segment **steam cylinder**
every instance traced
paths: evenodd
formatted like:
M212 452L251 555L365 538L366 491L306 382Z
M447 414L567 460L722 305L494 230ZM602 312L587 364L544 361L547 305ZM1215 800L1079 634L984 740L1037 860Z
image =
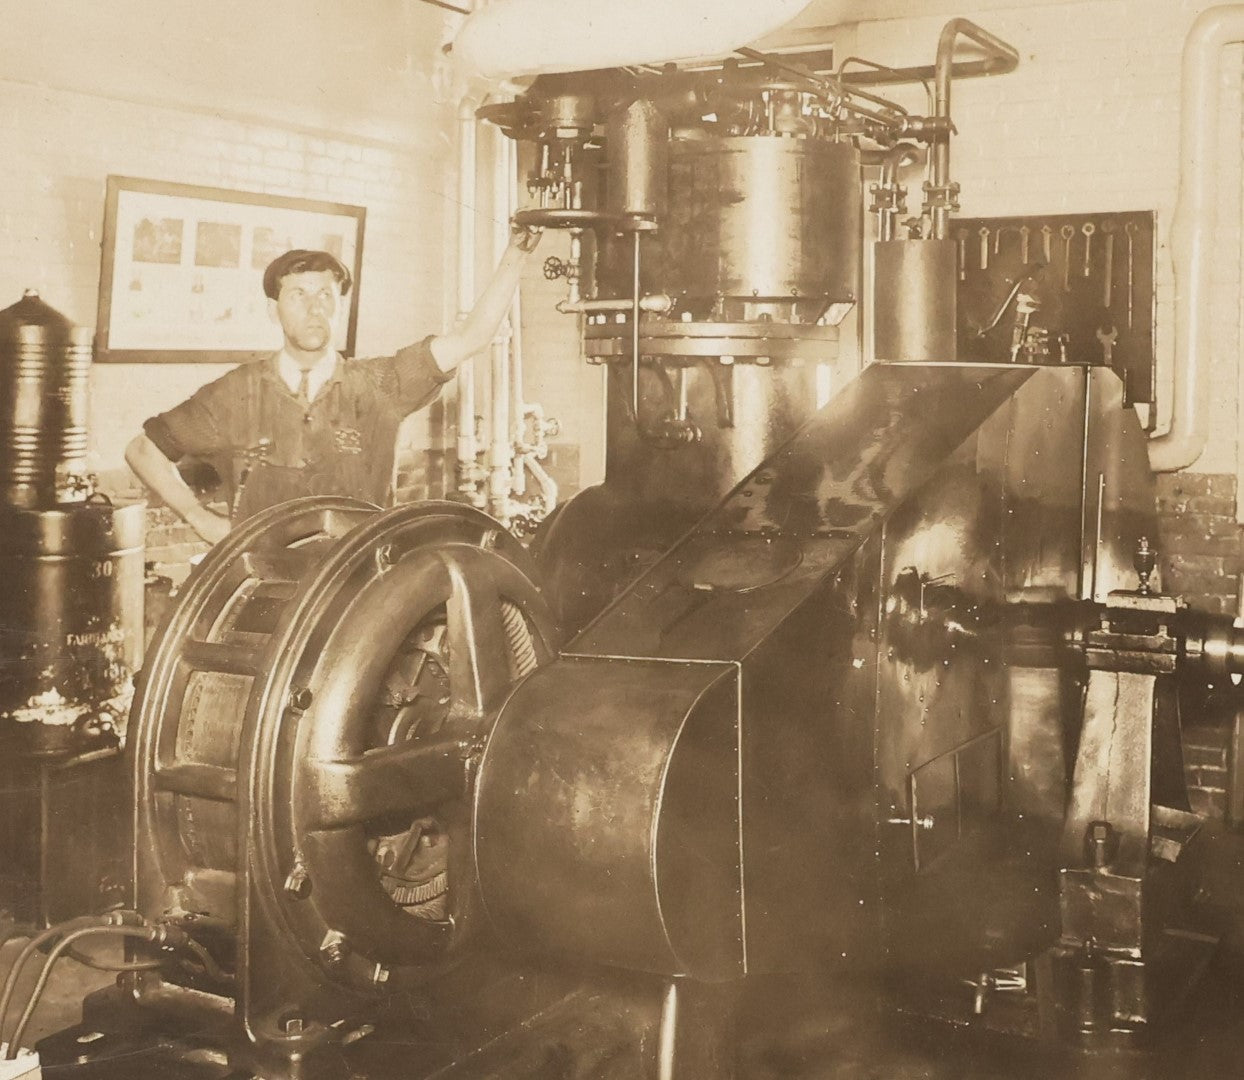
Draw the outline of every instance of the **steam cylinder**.
M116 506L101 496L87 496L86 457L90 333L76 326L30 291L19 302L0 312L0 577L6 586L0 597L0 742L7 753L64 754L112 739L129 706L132 677L141 659L142 629L144 504Z
M769 135L670 140L667 147L655 136L660 116L643 114L637 106L614 122L615 143L621 152L610 176L609 208L616 212L649 212L665 203L658 230L644 240L641 288L679 297L679 307L696 317L737 323L760 319L807 324L815 323L831 304L851 304L858 298L859 249L862 221L859 152L849 144ZM632 289L631 238L602 235L596 286L600 297L628 297ZM668 184L661 175L664 155L668 154Z

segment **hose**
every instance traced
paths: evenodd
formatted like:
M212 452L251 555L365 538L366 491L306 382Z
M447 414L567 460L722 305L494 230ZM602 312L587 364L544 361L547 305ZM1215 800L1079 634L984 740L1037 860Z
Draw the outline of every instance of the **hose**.
M68 933L53 947L32 991L27 1005L11 1035L5 1055L6 1059L15 1059L22 1038L45 990L53 967L58 959L77 941L86 937L105 936L117 936L153 942L159 940L161 936L161 928L147 927L104 925L94 925L77 928ZM3 1021L3 1011L0 1011L0 1026ZM1 1003L7 1009L7 999ZM6 983L6 991L10 990Z

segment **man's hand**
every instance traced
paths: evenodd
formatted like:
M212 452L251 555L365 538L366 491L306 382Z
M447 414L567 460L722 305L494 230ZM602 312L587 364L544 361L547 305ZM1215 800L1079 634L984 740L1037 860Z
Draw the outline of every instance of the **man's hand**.
M218 514L199 504L186 515L185 520L202 539L214 545L227 536L231 528L229 519Z
M526 254L534 251L540 241L543 232L542 228L516 224L512 224L511 229L510 246Z

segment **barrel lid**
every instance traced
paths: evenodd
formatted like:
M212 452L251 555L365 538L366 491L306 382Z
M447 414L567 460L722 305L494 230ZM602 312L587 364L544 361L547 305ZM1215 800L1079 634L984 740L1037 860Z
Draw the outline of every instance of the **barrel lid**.
M75 325L61 313L41 299L37 291L32 289L27 289L19 301L0 311L0 337L15 337L22 326L42 327L66 335L75 329Z

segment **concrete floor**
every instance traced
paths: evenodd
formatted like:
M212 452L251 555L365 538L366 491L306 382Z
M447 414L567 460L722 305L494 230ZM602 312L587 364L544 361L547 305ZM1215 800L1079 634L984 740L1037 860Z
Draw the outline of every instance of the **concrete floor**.
M1167 1048L1158 1053L1134 1057L1036 1056L1028 1049L961 1038L940 1028L926 1031L884 1016L864 989L848 985L833 987L806 980L763 987L742 1005L738 1032L739 1058L736 1080L1041 1080L1051 1077L1085 1080L1214 1080L1244 1076L1244 1037L1240 1036L1241 982L1236 980L1227 988L1212 982L1203 988L1192 1013L1200 1013L1197 1027L1176 1028ZM58 966L30 1030L34 1040L79 1022L84 994L112 983L112 975L88 969L67 959ZM6 974L20 946L12 942L0 951L0 974ZM14 1012L20 1011L36 972L30 970L20 982ZM57 1068L54 1075L71 1080L73 1072Z

